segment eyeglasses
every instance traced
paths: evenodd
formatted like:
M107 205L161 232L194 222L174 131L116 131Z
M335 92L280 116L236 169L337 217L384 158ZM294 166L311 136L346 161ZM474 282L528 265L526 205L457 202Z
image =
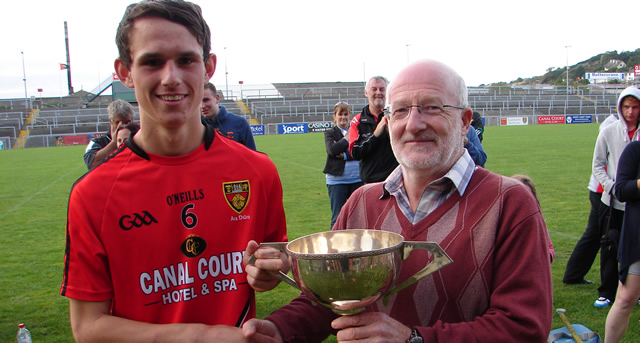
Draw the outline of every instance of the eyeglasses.
M420 115L439 115L445 112L445 108L452 108L464 110L468 107L450 105L444 104L440 106L436 105L407 105L401 104L399 105L391 105L387 106L384 110L385 115L391 119L397 120L401 120L407 117L411 111L411 107L415 107Z

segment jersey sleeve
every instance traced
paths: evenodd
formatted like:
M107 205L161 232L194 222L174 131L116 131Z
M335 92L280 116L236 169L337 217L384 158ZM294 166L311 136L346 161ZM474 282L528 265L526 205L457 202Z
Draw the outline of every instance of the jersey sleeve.
M614 182L607 173L608 154L608 150L607 145L608 145L606 132L608 130L604 130L599 133L594 150L592 166L592 172L596 179L603 187L605 192L609 193L613 187Z
M269 200L267 203L271 207L267 213L267 223L265 237L265 241L270 242L286 242L288 239L286 230L286 219L283 204L283 192L281 182L276 169L272 164L273 171L270 183L270 191L268 192Z
M109 266L106 252L97 231L100 224L90 217L91 205L101 201L99 197L87 199L75 186L71 193L68 207L67 232L64 267L63 283L61 289L61 295L71 298L87 301L106 301L111 299L113 295L111 278L109 272Z

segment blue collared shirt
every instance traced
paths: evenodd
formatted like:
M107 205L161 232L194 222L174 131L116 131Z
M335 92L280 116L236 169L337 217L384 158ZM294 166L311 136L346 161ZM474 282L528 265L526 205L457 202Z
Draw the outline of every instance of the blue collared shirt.
M476 166L473 160L466 149L463 154L449 171L442 177L434 181L427 186L422 195L415 213L413 213L403 181L402 170L400 166L394 170L384 182L384 189L391 195L395 197L400 209L409 220L414 224L422 220L453 194L457 190L462 197L470 181Z

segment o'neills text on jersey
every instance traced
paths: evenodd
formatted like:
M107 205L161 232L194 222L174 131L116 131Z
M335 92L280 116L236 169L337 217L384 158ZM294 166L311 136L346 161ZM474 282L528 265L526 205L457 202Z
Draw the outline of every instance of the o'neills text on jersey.
M181 204L187 202L204 199L204 193L203 189L196 190L187 191L173 194L166 197L166 201L169 206Z

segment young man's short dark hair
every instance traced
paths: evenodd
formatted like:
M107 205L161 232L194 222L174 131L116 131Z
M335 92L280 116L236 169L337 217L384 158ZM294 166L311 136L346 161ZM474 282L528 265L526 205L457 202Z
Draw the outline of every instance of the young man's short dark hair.
M182 25L192 33L203 47L203 61L206 61L211 49L211 35L210 30L202 15L201 9L198 5L180 0L146 0L138 3L134 3L128 6L122 19L118 27L116 37L116 42L119 52L119 58L123 63L127 69L130 69L131 60L130 51L130 32L136 19L144 17L159 17Z

